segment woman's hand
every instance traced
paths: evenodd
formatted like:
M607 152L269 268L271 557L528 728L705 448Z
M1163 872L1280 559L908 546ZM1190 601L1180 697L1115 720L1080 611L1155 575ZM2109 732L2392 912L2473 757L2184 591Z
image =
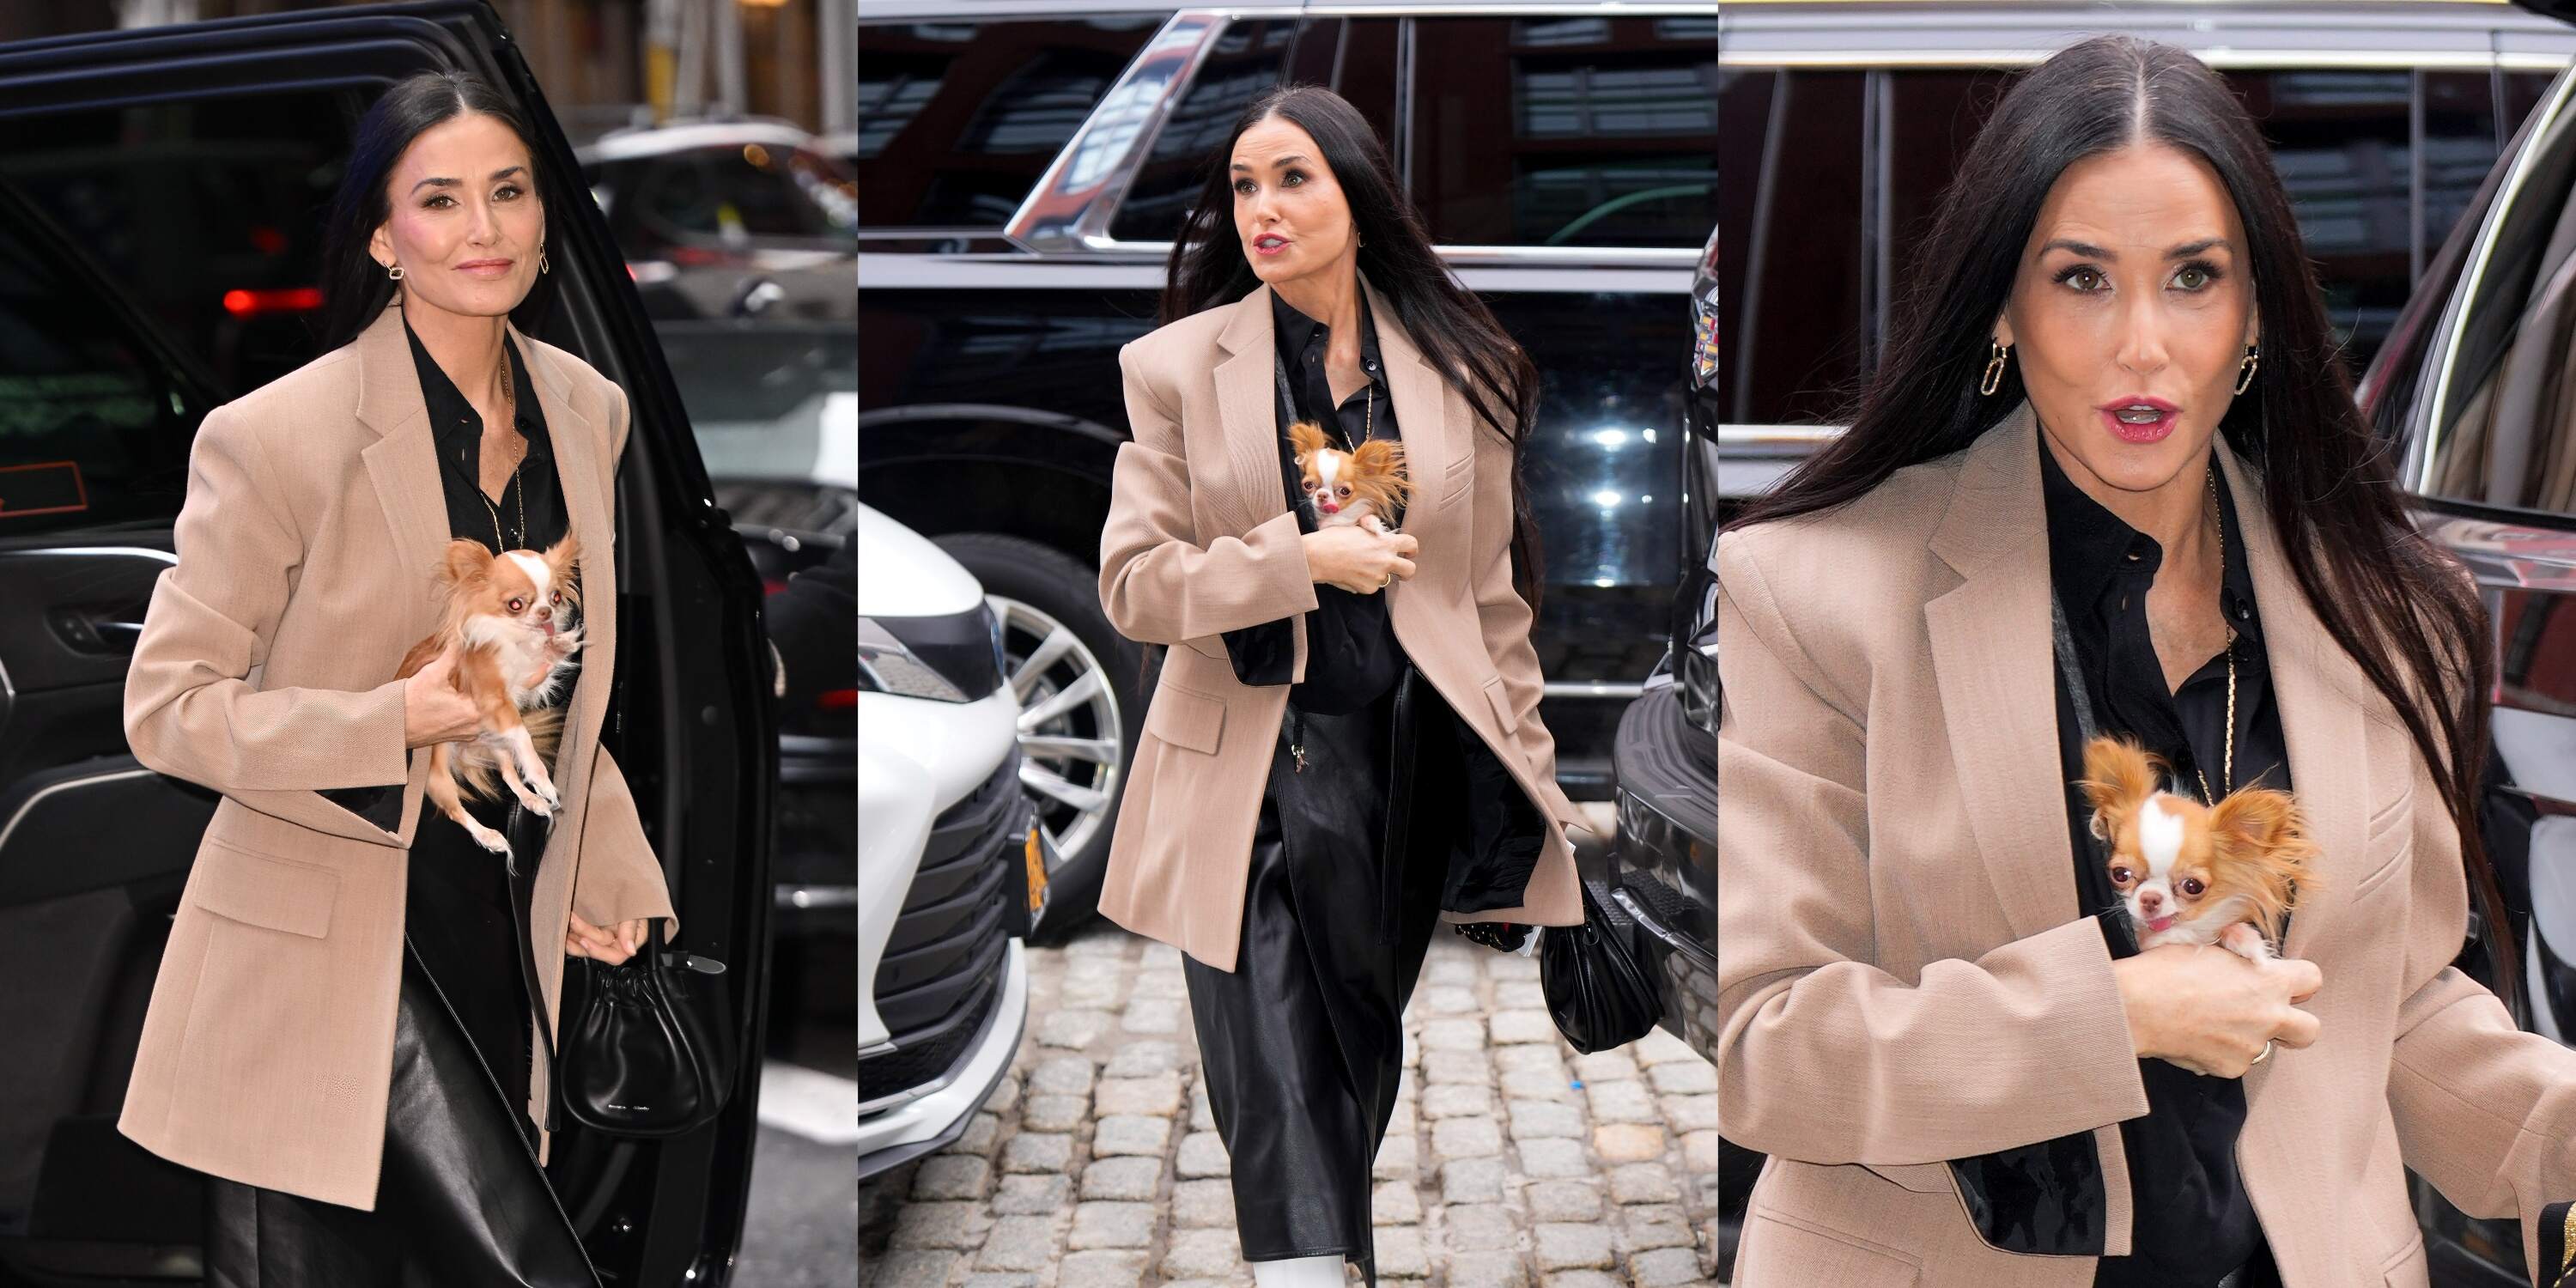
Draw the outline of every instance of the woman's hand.
M404 694L405 749L470 738L480 726L480 714L473 700L452 684L454 655L443 652L406 680Z
M2196 1073L2240 1078L2271 1041L2292 1047L2309 1047L2319 1032L2318 1018L2295 1007L2321 987L2322 975L2315 963L2300 959L2279 959L2260 966L2220 946L2164 945L2112 962L2137 1056L2162 1058Z
M640 918L619 922L613 929L605 930L586 921L576 914L568 914L566 950L567 956L586 957L613 965L622 963L639 950L647 934L646 919Z
M1375 593L1395 578L1408 579L1416 572L1411 556L1418 551L1418 540L1405 532L1380 535L1356 524L1324 528L1301 537L1312 580L1359 594Z

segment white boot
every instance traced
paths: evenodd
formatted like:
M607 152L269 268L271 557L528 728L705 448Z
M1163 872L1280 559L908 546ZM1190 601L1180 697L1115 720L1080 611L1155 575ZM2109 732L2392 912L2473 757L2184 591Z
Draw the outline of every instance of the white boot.
M1258 1288L1344 1288L1346 1281L1343 1270L1344 1258L1337 1253L1280 1260L1266 1260L1251 1263Z

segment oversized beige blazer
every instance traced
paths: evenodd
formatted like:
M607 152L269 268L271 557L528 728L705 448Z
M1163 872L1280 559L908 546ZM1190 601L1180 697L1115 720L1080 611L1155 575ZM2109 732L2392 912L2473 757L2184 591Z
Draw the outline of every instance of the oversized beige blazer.
M408 648L436 628L441 600L431 575L451 534L427 413L398 307L389 307L356 341L209 413L194 441L186 500L175 524L177 564L158 578L128 676L123 722L133 753L143 765L223 794L193 864L152 993L118 1129L159 1156L224 1178L372 1210L386 1125L410 844L428 774L429 747L405 753L403 682L393 678ZM678 920L621 771L597 741L619 648L613 478L630 428L625 394L581 359L511 328L544 410L571 528L581 543L586 635L584 666L552 773L564 799L535 879L530 932L548 1016L558 1011L568 909L597 924L658 915L674 935ZM316 791L402 781L401 828L388 833ZM526 1094L530 1119L542 1121L550 1070L537 1058Z
M1293 676L1305 675L1304 614L1317 604L1296 515L1289 509L1278 465L1271 290L1264 284L1241 300L1167 325L1122 347L1120 357L1133 441L1120 445L1101 551L1100 597L1110 623L1131 640L1170 645L1124 788L1099 907L1110 920L1227 972L1236 964L1251 845L1289 685L1247 686L1236 679L1221 633L1295 615ZM1465 398L1434 370L1363 277L1413 482L1403 529L1420 541L1415 575L1385 589L1395 636L1414 665L1552 821L1522 905L1463 917L1553 926L1582 923L1579 887L1564 828L1583 819L1555 781L1555 747L1536 710L1543 682L1530 634L1531 612L1511 584L1511 449L1472 416Z
M2130 1190L2116 1125L2148 1110L2103 937L2078 903L2058 757L2045 526L2035 419L2026 403L1963 452L1906 469L1842 512L1727 532L1717 546L1721 675L1719 1037L1722 1124L1729 1138L1772 1156L1753 1192L1735 1282L1739 1288L1827 1285L2089 1286L2095 1258L2012 1255L1982 1243L1943 1162L2089 1130L2106 1173L2110 1255L2129 1252ZM2576 1196L2576 1053L2517 1028L2492 993L2448 965L2464 944L2468 905L2457 833L2396 715L2324 629L2296 587L2248 463L2222 450L2250 565L2295 788L2322 842L2325 884L2295 909L2285 951L2321 967L2320 1038L2308 1049L2281 1048L2244 1078L2249 1111L2237 1152L2243 1178L2288 1285L2425 1285L2428 1270L2402 1173L2410 1165L2473 1216L2522 1216L2528 1255L2540 1205Z

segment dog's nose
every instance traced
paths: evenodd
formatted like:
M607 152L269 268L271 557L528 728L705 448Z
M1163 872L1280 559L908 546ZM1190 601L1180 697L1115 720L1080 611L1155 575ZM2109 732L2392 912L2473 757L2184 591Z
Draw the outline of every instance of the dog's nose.
M2138 897L2141 909L2150 915L2155 914L2162 904L2162 897L2158 892L2150 890L2140 892Z
M542 605L537 609L536 616L539 621L550 621L552 616L551 606Z

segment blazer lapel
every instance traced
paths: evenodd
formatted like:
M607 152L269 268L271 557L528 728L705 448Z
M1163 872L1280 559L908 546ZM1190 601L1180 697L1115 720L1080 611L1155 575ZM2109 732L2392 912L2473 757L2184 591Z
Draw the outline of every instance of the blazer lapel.
M1287 510L1287 502L1278 464L1274 328L1272 323L1270 287L1265 283L1229 307L1230 317L1218 337L1219 348L1231 355L1215 372L1221 444L1188 443L1192 460L1224 460L1224 477L1200 478L1193 485L1211 488L1220 516L1231 521L1236 536Z
M398 305L390 305L354 341L360 367L360 393L355 416L380 436L360 456L390 526L399 581L417 592L407 600L413 621L400 635L407 645L435 627L437 610L434 573L452 536L426 408Z
M1361 274L1360 280L1375 327L1381 357L1386 365L1390 392L1412 489L1405 502L1405 524L1409 528L1437 513L1442 497L1434 481L1445 479L1453 455L1472 451L1457 431L1466 421L1465 402L1443 381L1396 319L1385 299Z
M2350 880L2337 880L2362 853L2369 810L2365 676L2324 627L2297 584L2263 499L2262 482L2232 450L2220 451L2221 469L2236 504L2290 767L2291 785L2321 852L2326 877L2293 908L2283 956L2299 957L2350 896Z
M2026 401L1969 447L1948 508L1934 533L1930 547L1965 578L1960 586L1927 602L1924 612L1955 769L1984 870L2016 938L2030 937L2080 914L2064 803L2056 713L2048 554L2034 414Z
M569 529L579 542L586 682L591 659L605 659L597 681L576 684L568 732L556 758L561 771L578 779L587 772L588 757L605 714L609 678L616 663L617 611L613 516L607 495L614 482L600 453L607 436L570 403L568 382L549 355L510 324L509 337L529 367L555 458Z

